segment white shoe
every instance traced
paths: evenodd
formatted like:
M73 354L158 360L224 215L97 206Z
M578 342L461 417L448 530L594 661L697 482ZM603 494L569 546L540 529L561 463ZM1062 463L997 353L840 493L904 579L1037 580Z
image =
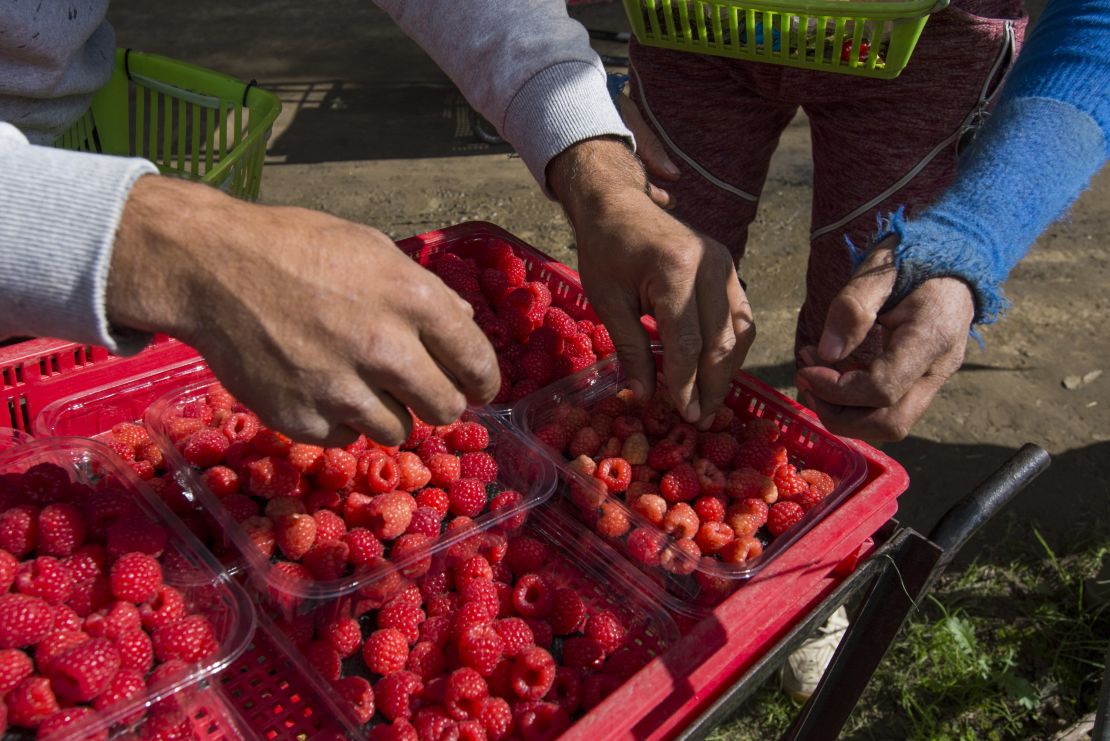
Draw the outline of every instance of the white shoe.
M832 613L824 625L819 628L816 635L806 641L788 657L782 672L782 688L790 697L799 702L805 702L814 692L849 624L846 609L842 606Z

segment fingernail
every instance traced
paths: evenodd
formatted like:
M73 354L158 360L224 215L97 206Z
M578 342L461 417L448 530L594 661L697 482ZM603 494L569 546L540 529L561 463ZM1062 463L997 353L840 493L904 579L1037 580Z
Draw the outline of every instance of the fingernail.
M838 336L829 334L822 337L819 344L818 351L819 355L825 360L829 362L841 361L844 350L844 340Z
M705 419L700 422L696 425L697 429L704 432L710 428L715 420L716 414L712 414Z
M687 421L693 424L699 420L701 412L700 411L700 404L695 400L688 406L686 416Z
M630 380L629 387L633 394L635 399L639 400L643 400L645 394L643 385L639 380Z
M664 171L671 177L678 177L682 174L675 164L669 160L665 160L663 167Z
M795 385L798 390L800 394L810 391L811 387L808 381L800 376L795 376Z

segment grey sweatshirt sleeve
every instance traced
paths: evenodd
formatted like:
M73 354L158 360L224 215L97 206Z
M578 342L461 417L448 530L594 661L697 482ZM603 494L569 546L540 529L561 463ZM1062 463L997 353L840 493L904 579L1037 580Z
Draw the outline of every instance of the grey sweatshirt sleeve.
M103 345L116 354L136 353L150 338L145 334L113 331L106 316L105 301L108 273L116 230L132 185L141 175L158 172L154 165L145 160L65 151L28 144L26 138L14 127L0 121L0 337L23 335L62 338L84 343Z
M632 133L624 126L607 91L605 70L589 43L587 30L567 15L565 0L375 0L445 71L472 105L514 146L538 182L546 190L545 170L549 161L572 144L595 136L616 135L632 143Z

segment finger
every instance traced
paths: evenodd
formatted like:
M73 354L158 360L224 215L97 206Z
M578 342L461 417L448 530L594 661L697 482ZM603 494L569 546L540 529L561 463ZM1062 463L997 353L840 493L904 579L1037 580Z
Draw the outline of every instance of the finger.
M840 406L823 401L809 392L802 392L803 403L815 411L824 425L834 434L874 442L895 442L907 437L914 424L925 412L943 383L939 376L929 375L918 380L898 403L892 406L879 408Z
M663 371L673 402L685 420L693 424L700 420L701 410L697 392L696 377L703 344L698 308L692 280L676 282L672 280L660 286L662 298L653 304L664 349Z
M649 175L665 180L672 181L677 180L682 173L669 157L663 145L644 119L635 103L627 96L622 95L619 100L619 109L626 126L632 131L636 141L636 152Z
M380 387L394 398L411 409L422 419L432 424L445 425L455 421L466 408L466 399L456 386L456 382L433 359L414 336L407 343L398 336L388 348L380 348L388 352L392 364L384 378L368 379L370 385Z
M818 353L823 360L830 363L839 361L846 357L860 345L876 322L877 315L892 291L896 275L890 249L876 249L847 284L831 302L818 346Z
M354 430L383 445L398 445L408 438L412 425L412 416L401 402L383 390L363 386L361 392L336 404L330 416L343 420L344 424Z
M420 325L420 338L430 355L454 381L458 390L471 404L487 404L496 394L500 387L500 376L495 352L488 339L473 320L470 315L460 310L454 302L439 302L441 310L437 311L434 306L427 307Z
M638 298L627 294L615 294L611 285L603 285L599 290L595 290L592 281L583 276L583 280L588 296L599 296L601 300L592 303L610 335L630 389L637 399L646 400L654 394L656 367L648 335L640 321L641 315Z
M749 305L730 264L720 264L719 260L704 260L700 270L697 295L700 326L703 343L697 374L698 397L701 409L699 427L708 427L728 392L733 377L754 338L754 326Z
M671 211L676 205L675 199L669 192L649 182L648 187L648 195L655 204L660 207Z

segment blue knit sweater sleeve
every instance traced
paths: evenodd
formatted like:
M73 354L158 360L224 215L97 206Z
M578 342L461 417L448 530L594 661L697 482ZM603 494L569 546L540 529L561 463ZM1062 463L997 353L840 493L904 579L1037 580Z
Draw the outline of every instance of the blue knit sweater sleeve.
M1001 288L1008 275L1040 233L1064 213L1110 155L1110 0L1051 0L1037 22L1003 88L996 109L962 159L956 182L933 204L908 220L900 212L884 220L874 244L893 232L901 236L894 257L899 276L889 305L895 304L927 279L945 276L960 277L970 285L976 298L976 324L995 322L1008 305Z

